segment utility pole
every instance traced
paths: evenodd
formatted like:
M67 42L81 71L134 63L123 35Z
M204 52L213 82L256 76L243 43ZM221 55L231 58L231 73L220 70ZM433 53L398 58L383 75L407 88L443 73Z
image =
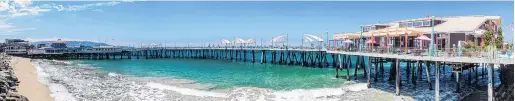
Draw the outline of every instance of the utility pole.
M328 50L330 47L329 48L330 44L329 37L329 33L330 32L326 31L326 37L327 45L326 46Z
M304 38L304 34L302 34L301 39L302 37L301 48L302 49L303 48Z
M288 38L288 34L286 32L286 44L285 48L288 49L289 42Z

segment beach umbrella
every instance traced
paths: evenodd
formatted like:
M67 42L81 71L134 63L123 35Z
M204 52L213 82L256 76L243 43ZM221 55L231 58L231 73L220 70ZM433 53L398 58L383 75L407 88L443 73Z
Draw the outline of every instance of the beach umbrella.
M230 44L231 42L231 41L224 39L222 41L223 44Z
M246 41L240 38L236 38L235 41L236 44L245 44Z
M348 40L342 41L345 43L355 43L353 41L346 39Z
M283 43L285 40L285 35L280 35L282 36L273 37L271 41L271 43Z
M317 36L309 34L303 34L306 36L314 40L319 42L323 42L324 40L321 38Z

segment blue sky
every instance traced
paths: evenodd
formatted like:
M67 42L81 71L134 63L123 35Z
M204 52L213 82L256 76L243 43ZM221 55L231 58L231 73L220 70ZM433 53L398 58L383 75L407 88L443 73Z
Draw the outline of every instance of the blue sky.
M289 37L290 43L300 43L303 33L317 35L326 38L325 33L329 31L330 35L345 32L358 32L360 25L394 21L407 19L420 18L427 15L438 16L493 15L501 16L505 35L507 40L513 40L513 32L508 29L508 25L513 22L514 14L513 7L513 1L497 2L382 2L260 2L138 2L111 2L107 1L91 2L8 2L6 7L0 2L1 21L0 26L0 38L18 38L36 40L52 40L56 38L62 38L68 40L80 40L103 41L109 40L107 43L121 45L147 43L186 44L219 43L221 39L247 38L256 38L258 44L261 38L268 43L272 37L287 33Z

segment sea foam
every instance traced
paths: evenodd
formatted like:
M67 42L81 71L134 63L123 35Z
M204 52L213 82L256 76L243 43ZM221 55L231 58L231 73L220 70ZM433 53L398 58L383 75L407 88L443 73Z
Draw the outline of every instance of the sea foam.
M183 88L167 85L165 85L163 84L150 82L145 85L151 88L153 88L162 89L175 91L179 93L187 95L200 96L218 97L227 97L226 94L219 93L206 91L196 90L195 89Z

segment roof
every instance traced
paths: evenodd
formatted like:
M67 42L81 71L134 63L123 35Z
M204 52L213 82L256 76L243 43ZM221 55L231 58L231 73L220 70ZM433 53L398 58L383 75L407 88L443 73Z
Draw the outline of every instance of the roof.
M60 39L59 39L56 41L52 43L66 43L66 42Z

